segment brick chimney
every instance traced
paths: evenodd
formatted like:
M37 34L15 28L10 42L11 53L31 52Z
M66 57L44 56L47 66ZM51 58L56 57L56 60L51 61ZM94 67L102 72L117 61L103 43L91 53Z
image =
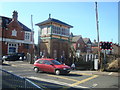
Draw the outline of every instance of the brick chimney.
M94 43L96 43L96 40L94 38Z
M17 21L18 16L18 12L17 11L13 11L13 15L11 16L13 16L13 20L16 20Z

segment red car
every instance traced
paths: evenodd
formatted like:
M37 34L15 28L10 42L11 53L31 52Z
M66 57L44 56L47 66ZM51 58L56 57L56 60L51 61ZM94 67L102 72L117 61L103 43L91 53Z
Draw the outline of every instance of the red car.
M51 72L57 74L55 75L64 74L68 74L70 72L71 68L69 66L61 64L61 63L54 59L42 58L37 60L36 60L34 64L34 70L37 74L39 71L47 72Z

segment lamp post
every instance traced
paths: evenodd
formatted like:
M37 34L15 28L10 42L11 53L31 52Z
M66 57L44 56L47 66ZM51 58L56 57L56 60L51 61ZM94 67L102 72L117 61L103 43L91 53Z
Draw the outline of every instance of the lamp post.
M100 58L100 50L99 37L99 25L98 16L97 3L96 1L95 4L96 9L95 7L96 15L96 22L97 30L97 34L98 46L98 59L100 63L100 71L102 68L102 60Z

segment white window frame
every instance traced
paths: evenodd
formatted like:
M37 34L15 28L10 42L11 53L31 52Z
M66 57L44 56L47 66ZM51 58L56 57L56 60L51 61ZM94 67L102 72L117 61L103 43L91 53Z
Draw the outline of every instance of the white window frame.
M14 30L12 30L12 36L17 36L17 32L14 28Z
M26 41L30 41L31 39L31 32L25 32L24 39Z
M12 51L11 53L9 49L13 47L14 48L16 48L15 54L16 53L18 52L18 44L16 43L8 43L8 54L13 54Z
M45 27L43 28L42 29L42 35L47 35L48 33L48 29L49 28Z

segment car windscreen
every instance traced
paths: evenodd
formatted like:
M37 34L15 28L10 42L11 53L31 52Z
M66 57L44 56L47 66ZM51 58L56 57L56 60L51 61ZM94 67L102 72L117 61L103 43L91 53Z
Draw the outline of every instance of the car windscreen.
M51 60L51 62L55 65L61 65L61 63L56 60Z

